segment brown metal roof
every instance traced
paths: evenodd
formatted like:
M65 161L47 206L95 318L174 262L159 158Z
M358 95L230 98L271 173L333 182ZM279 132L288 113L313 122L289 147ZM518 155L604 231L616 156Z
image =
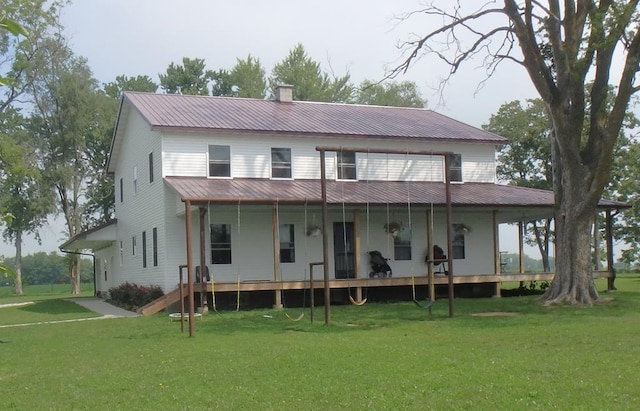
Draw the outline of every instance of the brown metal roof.
M321 188L319 180L278 180L256 179L217 179L182 177L167 177L163 180L184 200L195 202L260 203L272 203L276 201L286 203L321 203ZM445 204L445 184L429 182L368 181L327 181L327 202L334 204L407 204L442 205ZM554 199L553 192L545 190L487 183L451 184L451 197L453 206L504 206L549 207L553 205ZM626 208L627 204L606 200L600 200L600 208Z
M458 141L499 144L506 144L506 139L489 132L473 127L427 109L312 102L281 102L257 99L125 92L122 100L131 104L154 129L184 129L204 131L229 131L242 132L285 133L301 135L324 135L435 140Z

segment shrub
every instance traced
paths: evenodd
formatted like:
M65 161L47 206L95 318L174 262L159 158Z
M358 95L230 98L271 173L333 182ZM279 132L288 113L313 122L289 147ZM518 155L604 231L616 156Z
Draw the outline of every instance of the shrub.
M134 311L143 306L155 300L164 294L160 286L155 285L151 286L139 285L132 283L126 282L124 283L109 289L109 296L108 301L113 304L128 310Z

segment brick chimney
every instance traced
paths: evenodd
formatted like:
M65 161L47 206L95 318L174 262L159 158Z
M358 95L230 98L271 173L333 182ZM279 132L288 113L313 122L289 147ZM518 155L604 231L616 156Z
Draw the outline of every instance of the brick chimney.
M275 91L275 100L279 102L287 103L291 103L293 100L293 85L285 85L281 84L276 86Z

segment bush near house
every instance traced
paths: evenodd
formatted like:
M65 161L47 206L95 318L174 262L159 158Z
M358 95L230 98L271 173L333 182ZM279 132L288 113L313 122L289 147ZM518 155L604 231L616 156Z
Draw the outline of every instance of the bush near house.
M110 288L108 302L125 309L133 311L164 295L164 293L160 287L156 285L151 286L139 285L127 282L118 286Z

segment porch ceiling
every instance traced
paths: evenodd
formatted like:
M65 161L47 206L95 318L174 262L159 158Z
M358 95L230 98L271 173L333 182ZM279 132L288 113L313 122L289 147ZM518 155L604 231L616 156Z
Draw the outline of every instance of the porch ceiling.
M190 201L194 203L238 203L269 204L277 201L281 203L321 203L321 183L317 180L222 179L182 177L165 177L164 182L177 193L183 201ZM332 204L342 204L353 205L360 204L381 205L391 204L434 205L446 205L445 183L436 182L364 181L327 181L327 203ZM547 215L552 209L554 201L553 192L545 190L487 183L471 183L455 184L451 185L451 198L453 207L488 207L522 215L522 208L538 209L539 213ZM604 209L627 208L628 204L606 200L600 200L600 207Z

